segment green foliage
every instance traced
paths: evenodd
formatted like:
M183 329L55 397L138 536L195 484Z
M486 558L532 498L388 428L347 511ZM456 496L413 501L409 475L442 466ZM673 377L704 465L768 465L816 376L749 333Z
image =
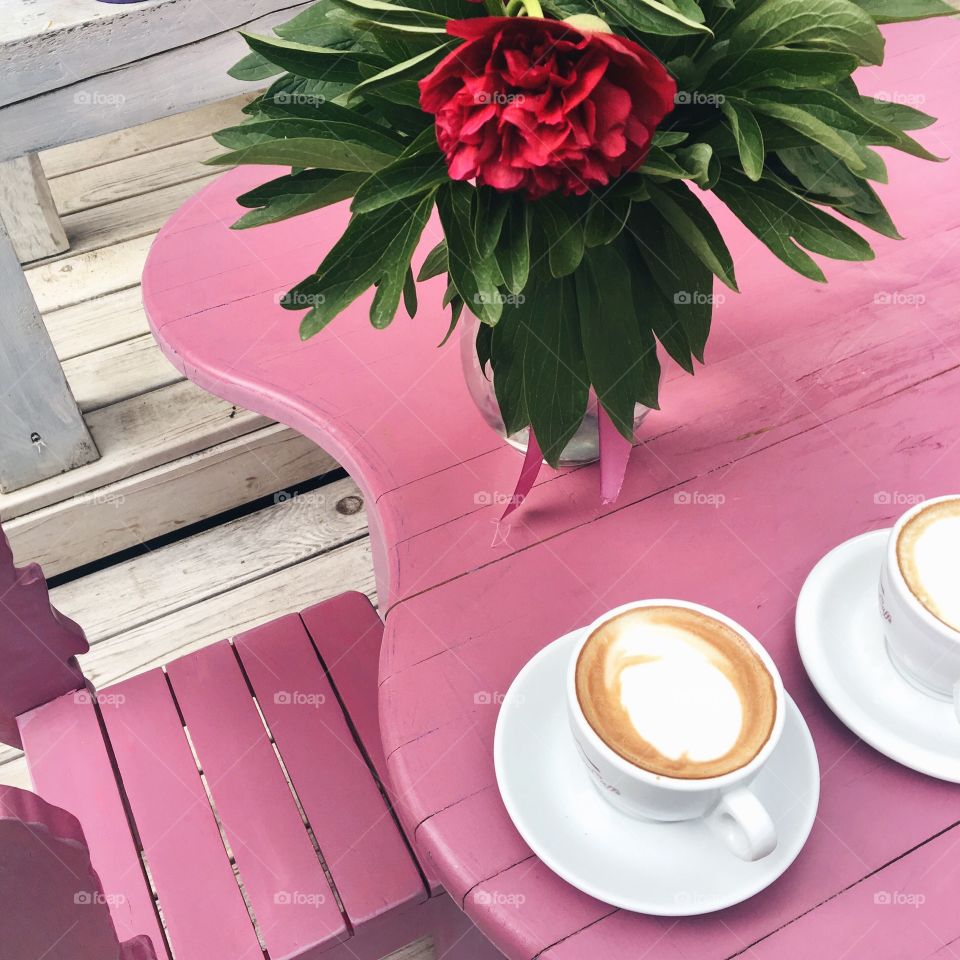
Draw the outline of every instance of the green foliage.
M250 51L230 72L236 78L273 83L245 108L247 120L216 135L226 152L209 162L281 164L293 169L238 198L247 211L234 225L237 230L276 222L352 198L350 223L315 273L289 291L284 306L304 313L301 335L311 337L372 286L371 323L389 325L402 304L411 318L418 308L412 258L434 208L445 236L425 257L416 280L446 276L451 336L465 308L481 321L475 347L482 366L492 366L497 399L510 432L532 425L547 460L554 464L583 417L591 387L621 434L631 436L634 404L657 405L660 374L656 345L689 373L703 360L715 302L714 277L736 292L734 262L703 194L711 191L776 257L811 280L826 280L819 258L861 261L874 257L868 242L849 223L896 239L900 236L872 185L888 177L878 146L928 160L938 159L907 133L927 127L934 119L912 107L861 96L851 75L859 66L881 64L885 42L876 25L953 14L945 0L542 0L547 17L593 14L658 56L678 82L677 106L660 127L644 163L605 190L583 197L550 196L532 203L522 195L450 180L430 116L420 109L418 83L460 42L446 33L446 20L488 15L489 6L457 0L321 0L267 36L245 35Z

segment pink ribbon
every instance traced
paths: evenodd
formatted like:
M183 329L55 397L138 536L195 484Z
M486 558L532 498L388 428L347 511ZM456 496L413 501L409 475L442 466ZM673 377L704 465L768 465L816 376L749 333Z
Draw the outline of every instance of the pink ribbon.
M538 475L543 461L542 452L531 425L528 432L528 444L520 474L512 497L500 519L504 520L521 505L533 487Z
M603 408L599 407L598 412L601 500L604 505L612 504L618 499L625 477L626 470L633 444L621 434ZM542 464L542 452L531 425L526 453L514 492L500 519L502 521L512 514L524 501L534 486Z
M632 448L632 442L620 433L602 406L598 406L599 441L601 485L601 501L605 506L614 503L619 496L625 476L626 469Z

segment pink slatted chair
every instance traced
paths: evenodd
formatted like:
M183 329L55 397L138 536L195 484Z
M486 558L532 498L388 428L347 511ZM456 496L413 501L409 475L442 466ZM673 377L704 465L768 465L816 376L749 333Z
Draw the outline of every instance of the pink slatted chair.
M296 958L375 960L423 936L433 936L438 959L489 960L499 957L446 895L426 879L393 815L382 786L385 767L377 726L376 679L382 624L366 597L352 592L203 649L160 668L95 692L73 659L88 648L81 628L52 608L42 573L35 564L19 570L0 530L0 741L23 747L37 796L10 788L0 793L0 941L3 960L169 960L292 960Z

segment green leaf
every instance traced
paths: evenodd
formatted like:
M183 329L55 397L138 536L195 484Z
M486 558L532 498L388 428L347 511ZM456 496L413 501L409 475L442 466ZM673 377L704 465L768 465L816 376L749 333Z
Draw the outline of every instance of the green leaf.
M448 272L447 243L443 239L431 250L425 259L416 280L422 282Z
M335 0L338 4L353 13L382 24L401 24L425 26L439 25L441 30L445 30L445 24L449 18L442 14L431 11L413 8L403 5L391 3L386 0Z
M244 108L244 112L257 117L275 117L279 119L297 117L312 120L322 117L333 118L331 109L335 110L337 106L336 100L353 85L298 77L287 73L273 82L267 91ZM355 114L339 117L346 121L356 122L362 118Z
M402 201L369 214L354 215L342 235L324 259L314 274L297 284L282 300L282 306L292 310L310 309L301 322L301 336L304 340L317 333L370 286L385 277L398 263L398 244L404 236L409 240L412 227L419 220L425 221L433 198L425 198L418 204L413 200ZM378 317L386 315L387 295L392 289L383 293L379 291ZM398 285L402 288L403 274Z
M495 256L506 287L513 294L520 294L526 285L530 268L530 246L529 242L530 224L530 207L524 198L512 196L495 252Z
M350 91L349 98L353 99L361 93L367 93L373 90L378 90L411 78L419 79L427 75L432 67L452 48L454 42L450 41L439 45L381 71L365 79Z
M600 403L622 435L631 441L634 437L634 408L637 402L656 403L659 369L652 343L643 339L628 278L632 271L614 245L588 248L581 266L575 275L580 331L589 377Z
M472 212L473 230L480 256L486 258L493 255L501 234L503 223L510 205L510 195L487 186L477 186L472 199Z
M584 231L582 223L574 217L571 205L552 196L548 196L537 203L535 219L542 225L547 243L550 271L554 277L559 278L573 273L581 262L584 252Z
M651 187L651 201L664 218L669 223L686 246L724 283L733 290L737 292L737 288L732 258L712 217L700 201L684 183L673 183Z
M230 153L211 158L208 163L218 165L245 163L277 164L308 168L317 167L333 170L375 172L392 160L402 151L402 145L385 135L360 124L336 121L292 119L255 120L214 134L218 142L232 149Z
M382 59L365 51L329 49L277 38L240 32L242 36L253 51L286 70L301 77L337 82L352 82L358 77L358 61L375 61Z
M858 5L862 8L879 24L885 24L952 15L958 13L957 9L940 0L857 0Z
M238 197L237 201L242 207L255 208L242 216L232 225L232 229L244 229L280 221L312 211L343 200L353 195L365 178L364 174L317 170L309 170L297 174L284 176L270 181Z
M494 327L484 324L478 324L477 332L475 342L477 357L481 370L486 377L486 367L491 357L492 341Z
M745 91L767 87L782 87L806 89L812 86L833 87L848 77L858 65L857 57L847 54L808 49L794 50L782 47L770 50L763 49L719 60L708 72L709 84L713 89Z
M496 324L501 316L503 304L498 285L500 273L494 258L480 256L471 228L471 196L473 188L461 181L449 181L437 193L437 205L448 246L448 263L451 280L468 309L484 323Z
M405 309L408 315L411 319L415 318L418 308L418 302L416 284L412 270L408 265L404 281L403 290L403 300Z
M242 81L256 81L269 78L284 72L284 68L273 63L261 54L252 51L227 71L229 76Z
M773 102L756 97L751 103L757 112L774 117L798 132L811 141L821 145L855 172L864 172L865 165L858 153L845 138L832 127L802 107L789 104Z
M800 247L836 259L860 261L873 259L874 255L868 243L858 234L822 210L802 200L776 183L766 180L754 184L732 171L727 171L715 190L718 196L748 228L777 256L791 267L808 278L824 282L825 278L819 267Z
M801 46L854 55L864 64L880 64L883 59L884 40L872 18L850 0L766 0L736 26L730 37L730 52L734 54L787 46Z
M584 232L586 247L602 246L612 242L622 232L630 212L632 203L628 197L616 197L609 195L595 198L589 209Z
M670 357L689 373L694 372L691 350L680 320L673 314L672 309L655 279L652 270L642 258L632 264L630 287L641 332L651 331L664 347ZM656 402L645 404L657 408Z
M936 118L906 104L896 102L889 100L861 96L855 101L857 109L867 116L888 127L893 127L903 130L913 130L926 128L936 122Z
M434 196L433 191L418 203L407 220L402 224L383 259L380 276L370 311L371 324L378 329L388 326L394 319L410 273L410 262L433 208ZM416 310L414 291L414 304L411 316Z
M288 21L274 27L274 32L283 39L322 48L346 50L361 48L377 49L375 44L370 44L362 32L357 31L353 20L344 11L337 8L328 0L319 0Z
M736 141L741 164L748 178L753 181L759 180L762 175L765 157L765 151L762 133L753 113L747 105L741 101L727 99L722 105L722 111L730 123L731 129Z
M681 36L693 34L712 36L712 31L701 22L691 19L670 6L657 0L597 0L597 6L615 19L642 33L666 36Z
M448 180L446 165L442 155L435 149L431 151L405 152L399 158L371 175L358 190L351 206L352 212L365 213L404 198L414 196L435 188Z
M580 339L576 292L572 277L559 280L545 278L542 271L533 275L529 291L507 306L501 320L493 330L490 344L495 394L509 434L531 424L545 459L555 468L565 446L578 427L586 410L589 388L589 380Z

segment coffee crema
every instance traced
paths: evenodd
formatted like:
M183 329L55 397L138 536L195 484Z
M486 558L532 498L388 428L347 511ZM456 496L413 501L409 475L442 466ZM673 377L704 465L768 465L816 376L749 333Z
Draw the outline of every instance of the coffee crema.
M653 774L682 779L702 779L720 776L745 766L758 754L772 733L777 711L776 687L771 673L747 641L731 627L712 617L691 609L664 605L634 608L609 619L594 630L579 653L575 674L577 700L588 723L606 745L625 760Z
M931 614L952 629L960 631L960 498L933 503L921 509L904 524L899 533L896 546L898 567L910 591Z

